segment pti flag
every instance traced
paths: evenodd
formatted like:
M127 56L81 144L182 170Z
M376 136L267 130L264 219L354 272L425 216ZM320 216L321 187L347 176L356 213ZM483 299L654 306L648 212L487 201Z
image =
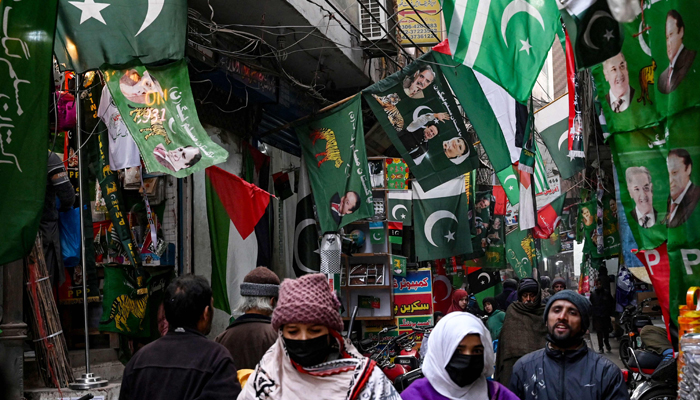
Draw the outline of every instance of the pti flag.
M412 194L411 190L392 190L387 192L387 219L393 221L402 222L404 226L412 226Z
M381 244L385 243L386 238L385 237L385 233L384 224L381 220L376 222L369 222L370 244Z
M522 0L478 0L474 1L444 0L443 5L444 16L447 26L449 46L454 59L482 73L505 89L519 102L525 103L528 99L554 40L560 18L555 1L529 2Z
M207 205L207 213L211 244L212 275L211 284L215 307L230 314L234 297L239 297L239 286L244 276L256 266L256 256L251 256L250 252L257 253L258 248L255 228L265 213L270 200L269 193L218 167L210 167L205 170L206 174L205 184Z
M577 69L582 70L594 66L619 53L622 47L624 34L618 21L611 15L609 6L607 1L583 0L584 1L556 2L560 9L562 18L566 26L573 47Z
M435 67L434 52L428 52L404 69L365 89L363 94L374 114L413 174L426 191L477 168L479 164L478 156L470 140L466 126L448 85L443 80L442 74Z
M620 252L621 246L620 237L618 229L618 211L616 199L610 195L605 195L603 198L603 226L604 248L604 253L606 258L618 255Z
M419 260L430 260L460 255L472 252L471 238L467 211L464 178L460 176L425 193L418 182L413 183L413 201L415 220L416 255Z
M314 202L309 183L307 170L303 155L300 165L295 222L293 261L293 269L297 277L310 273L316 273L320 272L319 234L314 212Z
M104 64L119 65L138 63L146 65L169 60L179 60L184 58L186 43L187 15L187 0L151 1L146 2L131 0L112 2L86 0L76 1L60 0L54 50L61 69L81 72L102 67ZM52 10L50 4L43 4L43 10Z
M323 233L336 232L342 227L354 221L373 216L372 192L363 130L361 108L361 97L357 96L344 104L317 116L314 120L296 128L297 133L308 170L321 229Z
M184 59L164 66L146 68L140 64L124 70L106 69L103 72L114 103L118 108L122 118L137 145L148 173L158 172L170 174L181 179L195 172L226 161L228 152L212 141L200 123L190 85L187 63Z
M551 203L539 210L537 214L537 224L533 230L533 235L535 238L544 239L549 238L556 230L561 218L560 216L564 205L565 197L566 196L562 195Z
M579 158L570 158L568 152L568 95L565 95L541 109L535 112L535 127L552 157L562 179L566 180L585 168L585 159Z
M669 255L667 249L666 242L656 249L650 250L642 250L636 253L637 258L644 264L659 302L667 328L670 320L669 299L670 289L670 274ZM676 301L675 308L678 311L678 306L683 304Z
M522 231L516 228L506 236L506 260L519 278L531 277L532 273L533 265L536 265L535 246L533 237L528 230Z
M34 2L0 2L0 10L3 23L2 42L4 49L0 77L0 177L0 218L5 226L0 244L0 265L21 259L29 253L34 245L42 214L47 177L48 144L47 138L49 100L50 74L52 59L52 46L56 15L56 0Z

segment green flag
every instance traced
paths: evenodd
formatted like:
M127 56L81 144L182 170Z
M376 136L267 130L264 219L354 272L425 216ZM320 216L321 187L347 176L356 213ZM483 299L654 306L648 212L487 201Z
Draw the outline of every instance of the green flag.
M502 186L511 205L516 205L519 203L520 195L519 174L516 174L516 170L514 166L511 165L500 172L499 170L496 174Z
M402 222L404 226L412 226L412 192L409 190L392 190L387 193L387 219L391 221Z
M419 260L430 260L455 256L472 252L471 238L466 202L464 178L460 176L425 193L418 182L413 183L413 206L415 214L415 222L414 226L416 255Z
M187 11L187 2L183 0L156 1L142 2L131 0L116 2L85 0L74 1L60 0L54 50L61 68L81 72L101 68L104 64L119 65L134 63L151 64L168 60L179 60L183 58L186 45ZM50 9L46 3L44 9Z
M0 65L0 180L0 218L4 224L3 239L0 243L0 265L20 259L29 254L34 245L44 204L44 197L47 180L47 144L48 110L51 104L49 91L53 35L56 13L56 0L40 2L0 2L0 16L4 23L2 33L3 54Z
M296 128L297 133L308 170L320 225L322 233L335 232L340 228L354 221L373 216L372 192L367 159L362 120L361 97L357 96L344 104L320 115L313 121Z
M596 258L604 256L598 253L597 240L598 236L597 225L597 201L593 199L579 205L579 211L577 223L578 227L577 237L580 232L580 238L584 244L584 253Z
M478 167L479 163L478 156L471 142L463 119L449 88L436 68L432 51L420 57L406 68L367 88L362 92L367 102L394 146L399 152L413 174L426 191Z
M535 127L552 157L562 179L569 179L576 173L585 168L585 159L581 158L570 158L568 154L568 117L569 111L568 94L551 103L546 107L535 112Z
M369 224L370 244L381 244L385 243L386 239L384 224L382 221L378 221L374 222L370 222Z
M619 254L621 249L621 245L620 236L618 231L617 204L615 197L611 195L605 195L603 198L604 214L603 221L604 253L606 258L612 257Z
M557 229L549 238L545 239L540 239L540 244L542 256L545 258L552 257L556 255L561 252L561 243L560 236Z
M560 10L562 18L568 31L575 57L576 66L578 70L583 70L598 64L620 52L624 38L624 34L619 23L613 18L607 1L578 1L565 3Z
M114 102L139 149L142 158L148 172L162 172L181 178L210 166L226 161L228 152L213 142L200 124L191 91L186 61L182 60L162 67L146 67L137 65L132 68L123 70L105 69L104 74Z
M476 265L486 269L501 269L505 268L505 225L504 216L500 215L492 215L490 225L488 228L488 233L486 237L487 241L487 246L484 253L484 256L478 259Z
M297 277L310 273L320 273L319 235L318 228L314 213L314 204L310 186L306 164L303 155L300 164L299 178L296 213L295 221L296 225L294 235L293 268Z
M533 237L529 230L521 230L516 228L506 236L506 259L511 267L519 278L532 277L533 264L535 264L535 245Z
M544 162L542 158L541 153L538 146L535 143L535 159L533 179L535 184L535 193L539 194L549 190L549 186L547 180L547 175Z
M556 3L551 1L529 2L522 0L477 0L473 1L441 0L447 26L449 46L454 59L482 73L505 89L518 101L524 104L528 99L554 40L560 18Z
M407 272L406 267L407 258L400 256L392 255L391 258L392 272L393 276L405 277Z

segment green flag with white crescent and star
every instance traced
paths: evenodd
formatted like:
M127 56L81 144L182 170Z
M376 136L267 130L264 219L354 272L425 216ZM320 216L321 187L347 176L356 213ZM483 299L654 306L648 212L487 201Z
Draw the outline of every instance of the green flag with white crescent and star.
M467 200L465 193L464 176L459 177L440 185L425 193L418 182L413 182L413 204L415 221L414 228L415 233L416 255L419 260L430 260L455 256L472 252L471 237L469 227Z
M468 2L461 0L441 0L447 26L449 46L454 59L480 72L504 88L518 101L525 104L530 94L554 40L560 17L556 2L540 0L473 0Z
M178 60L183 58L186 44L187 12L187 0L153 0L147 1L125 0L118 2L87 0L72 1L60 0L54 50L61 68L81 72L100 68L103 64L120 65L136 62L146 65L167 60Z
M390 221L402 222L404 226L412 226L412 194L411 190L393 190L388 192L387 197L387 219Z
M293 269L297 277L310 273L318 273L320 269L319 236L318 227L314 213L314 200L311 191L306 164L303 155L300 164L299 180L295 221L293 260Z
M563 96L535 113L535 127L552 157L562 179L566 180L585 168L585 158L570 158L568 153L568 118L569 110L568 95Z
M520 196L519 181L518 176L515 172L515 168L511 164L511 166L496 173L497 176L502 186L511 205L518 205Z

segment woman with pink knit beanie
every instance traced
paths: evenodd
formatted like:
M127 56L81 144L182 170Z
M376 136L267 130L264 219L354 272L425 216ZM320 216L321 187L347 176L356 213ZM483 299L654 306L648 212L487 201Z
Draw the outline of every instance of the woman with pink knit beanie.
M237 400L305 400L309 399L328 400L400 400L400 396L386 377L373 361L361 355L348 340L342 337L343 323L339 313L340 303L331 289L325 274L312 274L296 279L285 279L280 286L278 303L272 315L272 327L280 332L277 341L266 353L249 378Z

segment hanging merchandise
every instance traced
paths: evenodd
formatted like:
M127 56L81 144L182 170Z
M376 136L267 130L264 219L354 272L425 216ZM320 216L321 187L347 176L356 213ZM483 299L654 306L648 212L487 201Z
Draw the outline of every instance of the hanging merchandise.
M393 276L405 277L407 272L406 268L407 258L405 257L395 255L391 255L391 264L392 272Z
M617 203L614 196L606 194L603 198L603 208L604 206L603 223L604 251L605 258L609 258L618 255L621 250L620 235L618 229L618 214Z
M505 216L506 226L511 227L517 225L518 225L518 206L512 204L508 201L506 205L506 212Z
M434 62L433 53L429 52L419 58L403 70L369 87L362 92L381 125L417 180L427 191L476 168L479 164L478 157L467 134L467 129L449 89L432 66Z
M229 153L211 140L199 121L190 85L186 61L183 60L160 67L146 67L139 65L123 70L103 69L109 91L132 137L138 146L148 173L161 172L181 178L216 164L226 161Z
M75 96L69 92L58 91L55 93L56 97L56 121L57 121L55 129L57 131L64 131L74 129L76 125L76 105Z
M558 254L562 252L562 246L560 233L558 233L558 229L555 230L548 238L540 239L541 254L543 258L555 257Z
M469 205L469 214L470 231L472 234L471 243L472 241L472 252L464 255L464 259L471 259L480 258L484 256L489 244L487 237L489 233L493 204L493 198L491 190L475 192L474 202Z
M69 268L77 266L80 261L80 244L81 240L80 219L80 208L72 208L71 210L59 213L59 226L61 247L60 252L63 259L64 267Z
M389 212L387 218L389 220L403 223L404 226L412 226L412 190L392 190L387 193L387 207Z
M381 220L376 222L369 222L370 244L384 244L386 240L386 236L384 226L384 224Z
M670 304L669 293L670 289L669 285L670 281L670 266L666 243L653 250L642 250L636 253L636 257L643 263L645 267L652 284L662 312L664 322L669 333L670 329L669 324L671 320L670 315Z
M398 190L404 190L409 188L407 183L409 175L409 167L401 158L387 158L385 161L385 165L387 189Z
M372 190L370 181L362 121L361 96L356 96L344 104L322 114L309 123L296 128L296 133L301 145L308 171L320 226L323 233L337 232L339 228L357 220L374 216L372 205Z
M429 191L424 191L421 185L417 182L413 182L413 206L414 214L415 249L418 260L431 260L465 254L473 251L466 203L464 178L460 176Z
M517 228L506 235L506 259L518 278L532 277L533 265L537 265L535 253L535 245L533 237L528 230L523 231Z
M596 209L596 217L595 240L594 240L598 255L604 255L605 250L603 226L604 222L604 212L603 197L605 193L605 189L603 187L603 177L602 170L598 169L597 172Z
M567 94L535 113L535 127L543 141L556 166L561 178L565 180L570 178L585 168L585 160L581 158L570 158L568 152L568 146L563 145L567 142L568 134L568 126L569 122L567 117L569 104L569 95Z
M111 169L115 171L131 167L141 166L141 160L138 147L131 135L123 118L111 95L110 91L106 88L102 90L98 111L98 115L106 126L109 134L109 161Z
M320 271L319 240L318 228L314 214L314 202L310 187L306 164L303 155L300 161L299 180L295 218L293 261L292 265L296 276L299 277L308 273L317 273Z
M553 233L557 231L557 227L560 221L565 199L564 194L554 201L541 209L537 213L537 224L533 230L533 237L540 239L548 239Z
M482 298L485 292L491 292L487 294L495 295L495 288L501 283L500 272L496 270L494 271L489 271L479 268L469 268L467 276L468 286L468 291L470 295L482 294Z
M282 201L292 196L293 194L289 178L289 173L281 171L276 173L272 176L274 184L275 195Z
M620 253L629 268L642 268L643 264L635 257L631 256L633 250L639 249L630 228L626 215L626 211L622 203L621 197L620 186L616 169L613 164L613 175L615 187L615 195L617 210L615 214L618 222L617 226L620 240Z
M581 109L579 91L579 85L576 73L576 68L574 58L573 50L568 32L566 32L566 52L567 81L569 97L568 142L569 158L581 158L585 157L583 150L583 121L581 115Z
M476 261L476 265L485 269L502 269L506 267L505 260L505 229L504 216L492 214L487 232L486 239L487 246L484 250L484 255Z
M403 234L403 224L400 222L392 222L388 222L388 227L389 241L391 248L391 252L395 254L402 254Z

